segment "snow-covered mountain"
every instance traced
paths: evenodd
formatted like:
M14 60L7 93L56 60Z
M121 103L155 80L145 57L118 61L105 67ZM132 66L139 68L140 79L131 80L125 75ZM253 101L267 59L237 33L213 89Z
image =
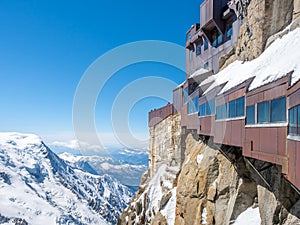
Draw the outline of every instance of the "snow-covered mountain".
M123 184L127 186L133 187L137 187L140 183L140 179L142 175L147 169L147 165L144 161L144 157L148 162L148 154L140 155L134 152L129 155L122 150L117 153L115 151L114 156L109 157L97 156L89 156L75 155L67 152L59 154L59 157L68 162L74 167L97 175L102 175L107 174L115 178ZM141 162L133 164L134 163L130 161L130 157L137 157L137 155L140 156ZM121 157L124 152L124 159Z
M89 224L115 224L120 214L129 202L133 194L127 187L121 184L115 179L108 175L99 176L74 168L68 163L61 159L54 153L42 142L40 138L34 135L14 133L0 133L0 223L15 224Z

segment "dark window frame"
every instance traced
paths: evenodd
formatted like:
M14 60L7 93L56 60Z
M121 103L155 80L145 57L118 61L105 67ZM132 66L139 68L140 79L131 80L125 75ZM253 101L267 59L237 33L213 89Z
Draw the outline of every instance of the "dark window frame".
M289 135L293 135L300 136L300 105L298 105L291 108L288 110L289 114L289 118L288 123L289 121L288 129L288 133ZM295 114L294 121L291 121L292 118L291 113L292 111Z
M207 101L199 106L199 114L198 112L199 117L207 116L212 115L214 115L216 111L215 104L215 99L211 99L213 100Z
M286 114L286 97L287 96L281 96L281 97L270 100L265 101L257 103L257 111L256 109L257 117L257 124L277 123L279 123L287 122ZM274 114L273 109L274 111L273 107L274 103L278 101L279 102L280 100L284 100L283 103L284 108L283 109L279 109L281 110L284 112L285 112L284 114ZM283 119L276 119L276 115L278 118L278 115L283 116ZM267 115L262 115L261 113L263 109L266 114ZM264 104L266 106L264 110L263 108Z
M256 113L255 103L254 105L246 106L246 123L247 125L251 125L256 124L255 111ZM252 119L252 115L253 113L253 117ZM250 111L251 109L251 112ZM250 115L251 114L251 117Z
M209 45L208 41L205 37L204 40L204 51L206 51L208 49Z

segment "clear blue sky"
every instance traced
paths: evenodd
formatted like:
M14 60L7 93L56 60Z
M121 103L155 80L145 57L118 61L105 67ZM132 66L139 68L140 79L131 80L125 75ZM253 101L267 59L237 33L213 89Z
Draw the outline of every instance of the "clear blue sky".
M186 0L182 1L161 0L143 1L139 0L123 1L104 1L100 0L86 1L67 0L61 1L53 0L49 1L31 0L0 0L0 27L1 31L0 40L0 123L1 131L11 131L35 133L50 141L66 139L72 131L72 107L74 94L79 81L90 64L104 53L120 45L139 40L161 40L175 43L184 46L185 42L185 33L192 24L199 21L199 8L201 1ZM149 75L165 77L178 83L184 81L184 74L178 70L156 63L144 63L128 67L117 73L111 80L105 88L102 100L97 103L96 114L96 121L102 132L111 132L109 109L118 91L127 84L140 77ZM133 132L147 134L147 112L152 108L165 104L163 100L153 99L144 99L133 109L130 121Z

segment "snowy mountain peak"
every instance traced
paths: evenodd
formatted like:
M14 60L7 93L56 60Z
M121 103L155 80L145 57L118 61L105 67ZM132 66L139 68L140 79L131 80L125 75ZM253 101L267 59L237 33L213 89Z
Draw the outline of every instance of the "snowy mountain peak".
M0 213L0 223L19 221L24 221L25 224L114 224L117 220L121 212L129 202L132 194L126 186L122 185L115 179L107 175L103 176L94 175L72 167L69 163L61 159L46 146L38 136L30 134L8 133L0 133L0 200L1 204Z

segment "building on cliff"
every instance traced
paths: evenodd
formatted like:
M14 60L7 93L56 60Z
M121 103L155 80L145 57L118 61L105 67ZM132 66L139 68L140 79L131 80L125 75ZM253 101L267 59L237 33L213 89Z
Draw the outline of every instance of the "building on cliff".
M279 166L283 175L298 192L300 188L300 74L299 54L294 50L300 48L299 13L299 1L289 0L285 1L271 0L260 1L256 0L248 1L240 1L247 5L233 9L231 5L226 0L205 0L200 7L200 23L193 25L186 35L186 81L173 90L173 103L149 113L150 145L149 163L153 175L157 164L161 162L171 163L175 161L178 165L182 162L185 148L184 143L184 136L191 132L203 140L208 140L226 156L228 147L235 147L258 174L265 169L274 166ZM165 126L161 123L171 124L162 137L157 126ZM260 167L255 167L255 159L265 164ZM181 133L175 141L172 132ZM269 185L267 180L262 176L260 177ZM261 11L252 10L256 7ZM227 158L233 163L234 159ZM221 67L229 64L225 69Z

